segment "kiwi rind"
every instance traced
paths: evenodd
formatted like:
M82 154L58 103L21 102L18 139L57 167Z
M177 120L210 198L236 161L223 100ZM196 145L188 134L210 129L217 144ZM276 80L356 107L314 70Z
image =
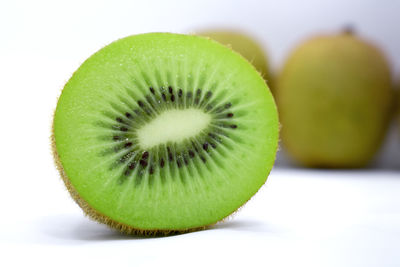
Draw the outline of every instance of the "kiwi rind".
M61 177L72 197L75 201L83 210L88 217L94 220L105 224L112 228L124 233L128 234L147 235L168 235L173 234L184 233L208 228L209 226L213 225L219 221L223 221L224 220L232 215L232 213L228 214L227 216L212 223L204 226L191 228L180 228L171 230L169 229L142 229L137 227L133 227L124 223L118 222L103 214L91 206L78 192L72 184L70 180L67 176L62 165L56 146L54 130L54 119L52 131L51 142L53 153L54 160ZM278 148L276 144L275 149L275 153ZM251 196L247 201L242 204L242 206L251 198ZM269 175L270 169L267 174L267 176ZM264 182L267 180L265 178ZM254 66L253 69L255 71Z

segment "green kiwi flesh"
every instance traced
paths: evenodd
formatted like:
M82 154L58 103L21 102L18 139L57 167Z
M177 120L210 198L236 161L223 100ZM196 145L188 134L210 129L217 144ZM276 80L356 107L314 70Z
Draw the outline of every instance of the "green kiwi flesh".
M103 48L85 61L66 84L58 101L54 117L52 142L55 161L62 177L73 198L90 217L126 233L153 234L183 232L201 228L213 224L230 215L254 195L265 182L275 160L278 138L278 121L275 103L265 82L251 64L238 54L214 41L202 37L165 33L151 33L132 36L118 40Z
M302 165L310 167L335 168L356 168L366 166L379 148L386 133L392 107L393 92L389 65L381 51L367 42L349 33L333 35L319 36L307 41L295 50L286 63L278 80L276 94L282 127L281 136L286 151Z

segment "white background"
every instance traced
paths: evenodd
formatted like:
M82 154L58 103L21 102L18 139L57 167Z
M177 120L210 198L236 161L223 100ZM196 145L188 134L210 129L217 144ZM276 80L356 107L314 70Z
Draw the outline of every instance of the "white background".
M126 266L238 265L283 266L400 266L400 184L400 148L398 135L394 126L383 151L375 161L374 168L356 171L326 171L289 168L287 161L281 154L278 166L273 171L267 183L253 199L230 220L206 231L164 238L143 238L122 236L86 219L68 196L52 164L49 142L51 118L60 90L73 72L90 54L116 39L132 34L153 31L189 32L212 27L238 29L249 33L261 42L270 57L273 69L278 71L289 51L300 41L318 32L334 32L346 25L352 24L361 36L372 40L384 50L393 67L394 80L400 77L400 1L345 0L327 1L308 0L304 1L226 1L101 1L0 1L0 111L1 116L0 147L1 154L0 183L1 218L0 223L0 266L40 265L44 266L82 264Z

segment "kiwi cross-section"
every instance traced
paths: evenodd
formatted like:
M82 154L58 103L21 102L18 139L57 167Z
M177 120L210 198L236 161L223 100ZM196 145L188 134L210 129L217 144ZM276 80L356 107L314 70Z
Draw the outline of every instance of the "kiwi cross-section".
M66 84L58 101L53 123L53 150L57 166L64 181L73 198L90 217L126 233L154 234L184 232L214 224L234 212L255 194L265 182L274 162L278 140L278 118L275 104L267 85L251 64L238 54L212 40L195 36L165 33L150 33L127 37L114 42L100 50L85 61Z

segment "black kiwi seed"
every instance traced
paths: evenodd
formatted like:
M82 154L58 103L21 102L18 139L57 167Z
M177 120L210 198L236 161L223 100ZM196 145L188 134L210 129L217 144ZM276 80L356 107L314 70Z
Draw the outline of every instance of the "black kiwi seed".
M235 115L232 113L228 113L226 116L229 118L233 117Z
M201 89L197 89L195 98L194 102L196 105L199 104L201 93Z
M139 164L140 162L140 164L143 168L147 166L148 164L149 163L145 160L144 159L140 160Z
M206 152L208 148L208 143L207 142L203 144L203 148Z
M168 158L171 162L173 160L173 156L171 151L169 146L168 148L167 146Z
M133 162L129 164L128 167L131 171L132 170L135 168L136 164L137 163Z
M138 104L142 109L143 110L147 113L146 114L150 115L151 113L149 109L147 107L143 102L143 101L140 100L137 102Z
M154 167L155 166L151 165L149 171L150 174L153 174L154 172Z
M180 97L181 98L183 94L183 93L182 89L179 89L178 93L178 97Z
M194 158L195 155L194 152L191 150L190 149L188 153L191 158Z
M152 94L155 95L155 91L153 87L150 87L149 89Z
M168 90L171 95L173 92L173 90L171 86L170 87L169 85Z
M148 158L149 154L149 152L148 151L144 151L142 155L142 159L144 159L144 160Z
M129 142L125 144L124 147L127 148L132 146L132 142Z
M165 162L163 158L161 158L160 163L160 167L163 168L165 164Z

